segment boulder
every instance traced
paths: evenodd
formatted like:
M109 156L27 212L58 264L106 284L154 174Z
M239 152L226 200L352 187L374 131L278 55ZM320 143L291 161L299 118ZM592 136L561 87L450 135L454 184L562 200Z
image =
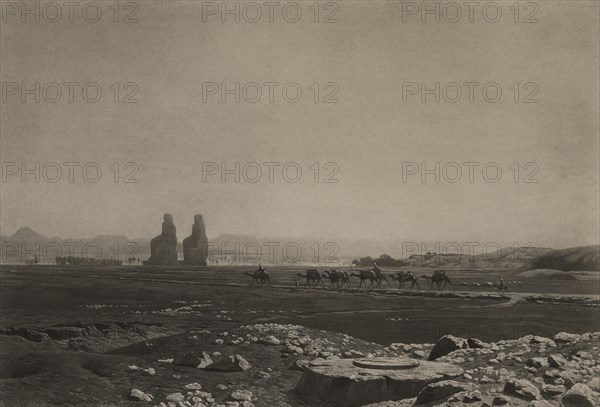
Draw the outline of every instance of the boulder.
M508 405L506 404L510 403L510 399L508 397L502 396L496 396L492 401L492 405L497 406Z
M556 344L552 339L544 337L538 336L533 336L530 341L530 343L535 344L539 344L551 347L556 347Z
M152 376L156 375L156 370L153 368L146 368L141 370L141 375L146 376Z
M566 389L563 385L544 384L542 388L543 392L551 396L553 396L564 393Z
M413 354L416 358L417 357L421 359L427 359L428 356L426 351L422 350L417 350L413 352Z
M347 358L364 358L365 356L365 354L361 352L356 350L351 349L345 352L344 352L343 356Z
M194 215L194 222L191 235L183 240L183 252L184 258L183 263L188 265L207 266L208 249L208 239L206 233L205 224L202 215Z
M587 385L580 383L576 383L562 398L562 403L564 407L591 407L594 405L592 391Z
M524 379L513 379L508 380L505 384L503 392L508 395L520 398L529 401L541 399L541 395L539 389L529 381Z
M230 398L235 401L251 401L252 399L253 393L247 390L235 390L231 393Z
M459 392L468 390L468 385L455 381L448 380L429 384L418 394L415 404L418 405L424 404L445 399Z
M191 383L184 386L186 390L200 390L202 389L202 385L196 382L192 383Z
M576 353L576 357L587 360L593 360L593 356L590 352L584 351L579 351Z
M469 348L478 349L486 349L491 347L491 345L479 339L475 338L469 338L468 337L467 342Z
M313 360L304 368L302 376L296 387L297 392L311 405L323 403L348 407L360 406L367 404L393 400L398 400L416 397L427 385L439 381L453 379L463 374L463 368L447 363L426 361L404 358L371 358L369 359L330 359L317 362Z
M542 367L547 367L548 363L547 359L540 357L534 357L526 360L525 364L528 366L538 369Z
M147 394L140 390L133 388L130 393L130 398L135 400L144 401L153 401L153 399L152 395Z
M262 344L275 346L281 344L281 341L274 336L272 335L268 335L270 336L266 336L260 339L258 342Z
M198 368L204 368L214 362L208 353L204 351L201 352L193 352L181 354L177 355L173 360L172 364L183 366Z
M568 388L572 387L575 384L581 381L581 375L571 370L567 370L559 373L560 378L563 380L565 386Z
M288 353L297 354L299 355L304 354L304 350L301 347L293 345L294 344L289 344L286 348L282 349L283 354L284 353Z
M178 392L176 393L174 393L167 395L166 399L167 401L178 402L183 401L185 400L185 396L182 393Z
M310 361L306 359L299 359L295 361L290 367L291 370L303 371L309 365ZM320 360L322 359L320 358L316 358Z
M146 265L178 265L177 246L176 228L173 222L173 218L171 214L164 214L161 234L151 240L151 257L143 263Z
M472 390L474 391L469 391L465 393L462 399L463 404L464 403L473 403L478 402L483 400L483 396L479 390Z
M600 392L600 377L594 377L587 383L588 387L595 391Z
M431 361L435 360L450 353L451 352L460 349L464 349L468 348L467 340L466 342L465 339L453 336L454 335L446 335L439 339L431 351L428 360Z
M560 377L561 376L561 372L559 370L555 369L547 369L543 374L544 379L551 380L553 380Z
M565 332L561 332L557 334L553 337L553 338L556 343L564 343L575 342L579 339L580 335Z
M233 355L225 358L220 359L205 367L205 370L219 371L224 372L240 372L245 371L251 368L251 364L240 355Z
M558 368L563 366L567 364L567 360L566 359L563 355L559 354L553 354L547 357L547 359L549 366Z

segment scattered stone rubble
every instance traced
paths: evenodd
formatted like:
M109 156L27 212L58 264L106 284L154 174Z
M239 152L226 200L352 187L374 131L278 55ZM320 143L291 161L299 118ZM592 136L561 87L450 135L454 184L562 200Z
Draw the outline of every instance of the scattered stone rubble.
M581 334L560 333L551 338L530 335L517 339L487 343L475 338L442 337L436 344L415 344L395 343L385 347L364 342L343 334L308 329L298 325L282 324L258 324L242 327L242 333L221 332L217 344L265 346L278 349L283 358L292 358L290 366L304 373L297 387L298 395L315 394L320 386L326 394L328 384L336 389L338 400L344 399L344 406L365 405L381 407L427 405L490 407L495 406L522 406L533 407L556 406L600 406L600 371L599 356L600 332ZM131 389L131 399L153 401L157 407L250 407L259 402L256 395L246 389L220 383L214 389L222 394L220 403L198 383L189 383L160 401L138 389ZM356 369L354 361L365 358L370 360L384 357L407 358L419 361L421 371L426 379L405 395L400 391L390 390L390 378L396 377L399 384L406 372L398 371L394 373L366 368ZM251 366L240 354L221 357L201 368L223 372L248 370ZM371 400L364 394L379 394L371 389L382 386L379 393L387 391L385 397ZM255 377L264 379L272 377L268 368L254 373ZM361 394L360 404L348 403L344 391L353 400ZM341 379L344 383L341 394L338 388ZM133 371L144 372L144 368L129 368ZM306 372L325 374L309 376ZM375 384L364 387L367 382ZM202 357L211 357L202 352Z
M421 345L426 348L431 347L435 357L441 350L455 349L440 357L436 357L436 361L448 362L464 367L465 371L461 378L449 383L443 381L431 386L416 398L393 402L373 404L369 406L383 407L416 405L425 400L432 405L457 406L526 406L530 407L557 406L600 406L600 369L599 358L600 332L580 334L582 335L561 332L552 338L529 335L515 340L504 340L488 344L470 339L466 340L467 346L464 348L464 339L449 336L441 338L435 345ZM401 344L392 344L387 349L395 350L400 354L415 356L413 345ZM453 392L462 386L466 388L448 397L448 392ZM477 342L477 346L468 346Z
M252 392L242 389L236 389L230 392L225 403L217 403L211 392L203 391L200 383L190 383L183 386L181 391L171 393L165 396L163 401L153 405L155 407L255 407L251 400L256 399ZM140 401L155 401L153 396L135 388L130 391L130 399ZM224 385L219 385L216 389L223 391L229 388Z

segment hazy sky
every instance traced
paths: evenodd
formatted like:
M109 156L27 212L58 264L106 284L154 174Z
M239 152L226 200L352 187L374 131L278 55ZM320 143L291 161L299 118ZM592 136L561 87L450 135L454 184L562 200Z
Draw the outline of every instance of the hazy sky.
M269 23L268 7L261 2L263 15L256 24L243 19L254 17L255 10L247 8L239 23L204 13L201 1L137 1L138 9L121 10L116 24L111 2L99 2L103 15L96 24L86 21L77 7L70 23L65 15L55 24L42 20L21 22L19 11L3 10L0 57L4 99L1 105L1 159L3 163L0 220L3 235L26 225L47 236L90 237L100 234L123 234L132 238L158 235L163 212L173 213L180 240L190 233L194 213L204 214L209 238L224 233L283 236L534 242L542 246L563 247L598 243L599 223L599 39L598 2L539 2L539 11L521 8L516 24L512 2L497 2L503 13L498 23L485 21L481 7L475 9L471 24L466 7L456 24L404 13L402 2L345 1L333 6L320 3L319 23L315 23L314 2L301 1L286 8L288 19L293 19L296 4L303 10L300 20L293 24L282 17L283 1L274 10L274 23ZM255 162L263 167L262 179L254 183L229 175L224 184L217 173L203 183L203 162L234 165ZM256 103L234 101L234 95L207 95L203 102L203 83L226 83L229 88L254 82L261 84L262 95ZM455 104L431 95L403 95L413 82L433 90L436 84L458 83L463 94L457 98L454 85L446 86L446 97L459 99ZM103 91L98 103L86 102L78 85L70 104L66 82L97 83ZM433 169L438 161L447 171L437 184L431 174L422 182L419 173L402 180L412 162ZM11 163L24 163L31 169L40 162L40 183L29 174L23 183ZM82 166L94 162L102 166L102 176L95 184L82 179ZM295 104L282 98L282 87L292 81L302 88L302 96ZM303 174L296 184L283 179L282 166L296 162ZM495 82L503 91L497 103L484 101L482 87ZM37 81L42 89L39 104L31 94L21 101L22 82L31 90ZM137 164L136 183L123 183L129 161ZM498 183L483 179L482 168L488 162L488 177L495 178L495 166L503 170ZM449 163L458 163L464 172L455 184L443 179L456 176ZM137 83L136 103L122 103L133 87L128 82ZM52 162L62 165L62 177L55 183L46 181L56 176ZM78 162L72 184L64 162ZM265 162L279 162L270 184ZM478 163L471 184L464 161ZM278 82L270 104L266 82ZM477 82L473 102L469 102L468 82ZM50 82L61 84L62 97L54 104L55 87ZM324 183L322 179L334 169L337 183ZM114 162L120 163L119 182L114 183ZM322 102L334 90L338 104ZM121 22L133 10L137 23ZM247 86L245 97L255 98L255 87ZM320 167L318 184L314 182L314 162ZM114 84L120 84L119 103L115 103ZM332 11L339 22L322 22ZM538 22L522 22L533 11ZM531 172L538 183L523 182ZM287 86L289 99L295 97L294 87ZM495 11L487 9L487 20L494 19ZM255 175L253 167L246 167L248 178ZM522 103L528 96L539 103ZM316 104L314 83L320 88ZM516 183L514 162L520 167ZM53 19L55 10L44 10ZM496 97L493 86L487 96Z

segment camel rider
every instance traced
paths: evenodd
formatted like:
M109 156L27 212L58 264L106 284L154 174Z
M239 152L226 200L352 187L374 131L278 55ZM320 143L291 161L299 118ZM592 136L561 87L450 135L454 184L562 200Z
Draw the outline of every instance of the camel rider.
M501 278L500 283L500 288L506 288L506 284L504 280L502 279L504 278Z
M258 269L260 271L264 270L261 265L262 264L259 264Z
M376 272L380 271L380 270L375 262L372 264L374 264L373 271L378 271Z

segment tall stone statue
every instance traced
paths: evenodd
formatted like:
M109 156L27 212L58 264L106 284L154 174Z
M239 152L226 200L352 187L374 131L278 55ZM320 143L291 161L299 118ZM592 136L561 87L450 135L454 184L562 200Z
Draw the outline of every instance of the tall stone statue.
M176 227L173 222L173 218L171 214L164 214L164 219L162 225L162 233L151 240L151 257L143 264L152 265L178 265Z
M184 259L183 263L187 265L192 265L207 266L208 249L208 239L206 234L205 225L202 215L194 215L194 223L192 227L192 234L183 240L183 247Z

